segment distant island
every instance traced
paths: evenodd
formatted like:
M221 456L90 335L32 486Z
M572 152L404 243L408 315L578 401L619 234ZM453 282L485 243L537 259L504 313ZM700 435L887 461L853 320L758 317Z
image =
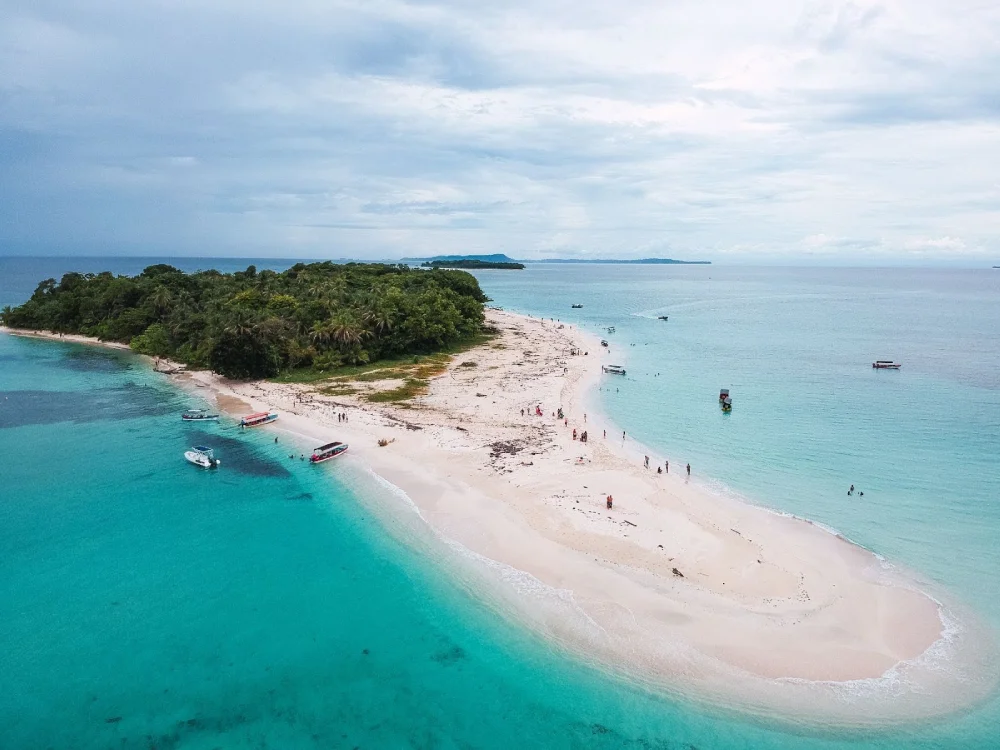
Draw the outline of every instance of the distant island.
M0 310L0 323L12 328L78 334L129 344L134 351L156 357L166 357L200 369L206 368L232 379L256 379L305 370L329 378L341 368L424 354L434 354L480 340L483 334L485 296L474 276L464 271L437 269L422 271L406 265L319 263L299 263L280 273L250 266L244 271L226 274L213 270L187 274L167 264L151 265L136 276L70 273L40 283L28 302Z
M439 268L463 269L465 270L488 269L520 270L525 268L524 263L509 261L487 261L476 259L459 259L457 260L436 260L426 261L421 264L422 267Z
M523 268L524 263L567 263L590 264L636 264L659 265L710 265L712 261L689 261L664 258L620 259L563 258L534 260L528 259L517 260L504 254L492 254L488 255L448 255L419 258L401 258L402 262L419 262L423 265L456 268ZM502 264L500 265L465 265L468 261L486 264ZM454 265L461 262L463 265Z

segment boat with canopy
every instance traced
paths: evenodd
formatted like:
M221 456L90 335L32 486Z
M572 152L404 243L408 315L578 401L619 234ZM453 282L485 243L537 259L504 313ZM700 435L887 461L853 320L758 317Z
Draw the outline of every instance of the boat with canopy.
M320 463L340 456L348 450L348 444L338 441L334 441L314 449L309 461L314 464Z
M205 409L189 409L184 412L181 417L183 421L216 421L219 419L220 415Z
M897 370L901 368L901 363L897 363L893 361L889 360L878 360L872 363L872 367L875 369L890 369Z
M278 418L278 414L273 412L259 412L243 417L240 422L240 427L254 427L263 425L274 421Z
M221 460L217 459L212 448L205 446L195 446L190 450L185 452L184 456L187 461L202 468L216 468L221 464Z

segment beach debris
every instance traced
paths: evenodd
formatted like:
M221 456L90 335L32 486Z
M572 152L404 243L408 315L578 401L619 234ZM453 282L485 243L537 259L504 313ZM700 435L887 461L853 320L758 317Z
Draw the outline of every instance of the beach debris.
M682 573L675 567L673 567L672 570L673 575L683 578L684 577Z
M637 524L631 522L623 519L623 523L627 524L633 527L637 527Z
M506 455L515 455L524 449L524 445L521 441L511 440L509 441L497 441L489 445L491 452L491 457L496 458Z
M465 368L471 368L478 367L478 363L474 361L464 361L457 366Z
M395 442L395 438L390 439L380 438L378 442L379 447L385 447L394 442Z
M475 395L477 396L475 397L485 397L488 395L486 394L477 392Z

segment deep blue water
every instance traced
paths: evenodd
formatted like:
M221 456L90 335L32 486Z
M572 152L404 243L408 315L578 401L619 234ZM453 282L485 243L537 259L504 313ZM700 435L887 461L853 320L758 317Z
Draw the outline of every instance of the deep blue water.
M474 597L394 499L352 463L306 467L263 432L242 434L226 423L194 431L176 417L191 401L127 354L0 336L0 722L0 748L640 747L645 748L990 748L1000 719L995 699L958 718L911 728L843 735L818 728L771 727L645 692L551 649ZM489 295L512 309L618 329L608 339L630 374L597 395L601 408L639 440L722 490L822 521L952 591L995 626L1000 624L998 470L998 277L970 272L876 271L651 267L532 266L525 272L478 273ZM73 269L135 272L153 260L0 259L0 304L18 302L43 278ZM182 450L202 441L217 445L224 464L218 472L202 472L183 463ZM249 261L175 261L181 267L244 268ZM735 411L721 416L715 400L719 386L733 389ZM899 373L870 371L872 358L904 360ZM863 503L844 494L851 482L867 491Z

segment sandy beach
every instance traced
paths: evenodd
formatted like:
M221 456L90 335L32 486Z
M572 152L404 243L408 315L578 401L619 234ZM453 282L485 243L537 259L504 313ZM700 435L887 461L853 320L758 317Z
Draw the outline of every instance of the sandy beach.
M330 395L319 391L325 386L230 382L205 371L172 376L234 415L271 408L281 415L269 429L296 436L305 443L350 442L348 462L363 465L405 493L439 537L540 583L561 605L547 608L534 599L511 595L512 613L571 651L633 678L758 711L808 713L843 724L868 724L947 712L967 702L968 696L952 688L952 672L935 668L946 627L939 604L900 572L884 565L875 555L814 524L712 493L687 478L681 457L672 457L668 473L656 473L665 457L650 455L650 469L642 464L645 451L586 402L600 380L615 383L601 368L614 360L595 337L569 326L490 309L488 319L501 333L494 341L457 356L431 383L427 393L401 405L367 402L364 389L398 387L400 380L363 382L355 394ZM587 431L586 444L573 437Z

